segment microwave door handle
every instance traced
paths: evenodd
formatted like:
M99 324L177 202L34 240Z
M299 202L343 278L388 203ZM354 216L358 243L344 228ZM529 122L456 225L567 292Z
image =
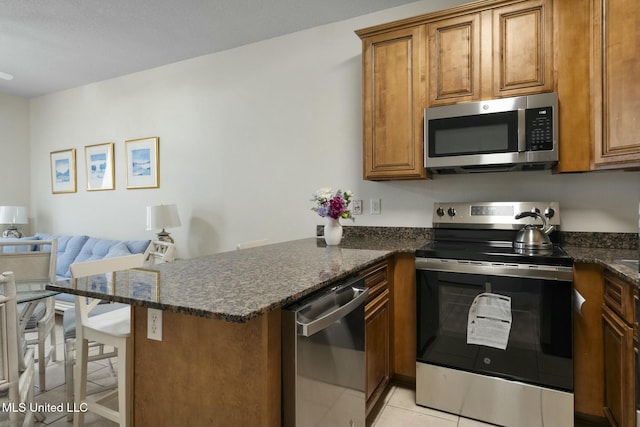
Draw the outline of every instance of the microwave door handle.
M526 121L525 117L526 110L521 108L517 110L517 118L518 122L517 127L518 131L517 132L517 136L518 152L526 152L526 131L525 127L526 125Z

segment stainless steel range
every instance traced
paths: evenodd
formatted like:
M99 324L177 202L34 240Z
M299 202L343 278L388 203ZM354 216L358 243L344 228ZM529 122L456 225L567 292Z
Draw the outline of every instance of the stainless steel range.
M433 212L434 242L416 251L417 311L417 358L416 403L420 405L503 426L523 427L546 426L574 426L572 311L573 289L572 260L557 244L557 229L560 224L560 209L556 202L476 202L472 203L435 203Z

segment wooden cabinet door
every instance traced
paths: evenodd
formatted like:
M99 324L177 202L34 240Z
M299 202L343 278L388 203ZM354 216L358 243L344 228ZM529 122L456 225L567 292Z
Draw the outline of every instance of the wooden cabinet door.
M390 313L389 290L385 289L381 294L365 306L365 349L366 371L366 391L367 409L371 408L388 383L390 376L390 357L389 350L390 332L389 328L390 322Z
M427 25L429 52L429 106L476 100L480 98L481 58L481 48L480 13L474 13L431 23Z
M628 167L640 166L640 78L640 57L638 53L640 49L640 3L636 0L620 0L616 1L594 0L593 53L594 99L594 162L596 168Z
M630 427L636 425L635 394L635 374L633 328L628 325L609 308L606 304L603 308L604 373L604 380L605 391L604 412L612 426Z
M423 119L425 103L425 28L423 24L415 27L399 30L363 39L363 178L370 180L405 179L425 178L423 139Z
M546 5L546 0L528 1L494 9L493 14L493 93L493 97L503 97L516 96L524 94L553 91L554 87L552 76L552 60L553 56L552 43L553 37L551 8Z

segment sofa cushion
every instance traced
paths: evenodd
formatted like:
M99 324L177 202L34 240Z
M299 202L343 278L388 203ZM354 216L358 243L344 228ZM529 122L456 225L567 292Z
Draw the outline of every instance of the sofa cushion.
M97 260L105 258L111 248L121 242L115 240L99 239L90 237L83 246L80 252L74 262L81 262Z
M149 244L149 240L139 241L124 241L100 239L89 237L83 246L80 252L74 261L77 262L90 261L113 257L129 255L137 253L144 253Z
M14 246L6 246L3 248L3 252L8 253L13 252L17 250L17 252L25 252L38 249L36 248L30 248L25 245L17 246L17 248ZM40 240L35 235L33 236L18 238L8 238L0 237L0 242L14 242L24 240Z
M151 240L138 240L136 241L125 241L125 243L132 254L143 253L144 253L149 246L151 242Z
M71 263L75 262L78 255L89 237L85 235L75 236L61 236L45 233L35 233L39 240L52 240L57 239L58 243L56 276L70 278L71 276L69 267Z

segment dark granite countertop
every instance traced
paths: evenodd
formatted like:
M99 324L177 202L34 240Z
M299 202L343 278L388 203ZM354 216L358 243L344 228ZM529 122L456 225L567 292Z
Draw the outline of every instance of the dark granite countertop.
M77 280L75 288L71 280L60 281L47 287L56 291L102 298L107 300L212 318L222 319L234 322L244 322L295 301L342 278L347 277L398 252L412 252L426 241L418 238L385 235L369 238L354 236L338 246L326 246L322 239L310 238L183 260L127 271L116 272L112 281L100 276Z
M599 264L606 268L623 279L640 286L640 275L637 268L621 262L621 260L638 260L638 250L634 249L624 249L591 247L584 247L562 246L567 253L577 263L586 263Z
M47 287L56 291L102 298L113 301L235 322L244 322L300 299L336 281L349 276L375 263L398 253L412 253L432 239L431 229L422 228L384 227L344 227L344 237L340 246L326 246L322 238L310 238L183 260L124 272L116 272L114 282L95 277L90 280L79 280L75 288L70 281L61 281ZM594 241L588 233L571 233L561 247L577 262L599 264L625 279L640 286L640 276L637 270L619 260L638 260L638 250L609 247L588 247ZM627 235L606 235L617 242ZM638 243L636 239L629 244L622 247L628 247Z

